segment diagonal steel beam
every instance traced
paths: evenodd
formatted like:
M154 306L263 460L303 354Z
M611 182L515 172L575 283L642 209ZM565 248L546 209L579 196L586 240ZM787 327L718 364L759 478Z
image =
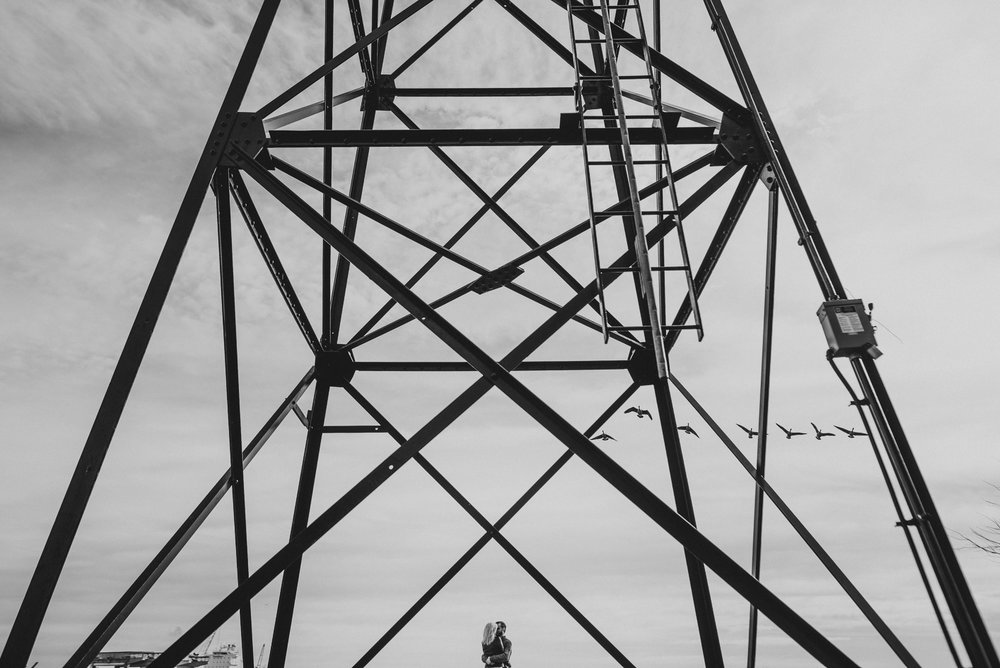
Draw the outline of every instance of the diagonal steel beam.
M503 364L492 359L445 319L404 286L395 276L319 216L297 195L241 151L238 162L249 174L308 226L325 238L333 248L350 259L356 268L420 319L423 324L547 430L659 526L751 603L816 659L828 666L858 666L853 661L688 522L598 448L510 373ZM284 562L312 544L347 512L351 497L370 486L377 487L403 463L417 454L418 449L408 446L396 451L346 495L296 536L243 585L227 597L157 660L151 666L160 668L188 643L199 641L194 637L222 615L232 614L233 605L257 592L284 567Z
M758 475L757 470L750 461L683 384L671 374L670 381L710 428L752 478L757 488L765 494L778 511L806 544L893 651L908 668L919 668L916 660L833 559L763 476Z
M490 273L486 268L442 246L383 214L331 186L327 186L307 173L278 158L271 158L276 168L317 191L329 195L336 201L407 239L479 275Z
M407 314L361 337L357 338L337 349L344 351L349 351L380 337L416 319L412 314ZM439 308L473 291L474 282L470 282L437 299L430 303L432 308ZM599 323L575 313L569 318L597 332L602 331ZM642 344L633 339L625 337L616 332L610 336L617 341L633 348L641 348ZM558 306L549 300L537 297L532 293L525 294L535 302L554 311L558 311ZM508 287L520 294L527 292L512 283Z
M285 567L299 557L379 487L416 453L451 424L493 386L489 380L481 377L413 436L406 446L389 456L258 569L243 586L239 587L219 603L150 664L150 668L172 668L201 642L239 607L241 601L252 598L279 575ZM595 280L543 323L500 362L505 368L514 368L547 340L577 312L596 296L597 285ZM654 244L669 231L663 222L649 232L648 243ZM634 253L626 252L616 261L621 265L634 261ZM254 172L263 178L270 176L265 173Z
M660 424L662 441L668 468L671 488L677 513L692 526L696 525L695 511L672 398L665 379L656 378L652 386ZM685 550L684 556L705 665L709 667L723 667L724 663L715 612L704 564L690 551Z
M370 33L309 74L270 102L259 109L257 113L263 117L269 116L295 97L323 78L326 74L331 72L356 54L387 33L392 29L431 3L434 0L416 0L414 3Z
M232 473L232 469L225 472L121 597L79 648L72 654L64 668L88 668L98 654L110 640L135 608L190 539L224 497L231 485ZM311 368L299 381L244 449L242 453L242 465L245 469L295 406L312 381L314 372Z
M683 216L687 216L724 184L740 167L734 163L729 163L691 195L680 207ZM506 263L501 269L519 266L536 257L544 250L550 250L570 240L590 228L590 221L587 219L528 252ZM406 314L398 319L362 337L356 337L342 348L346 350L353 349L414 319L413 314ZM430 304L436 308L450 302L471 291L471 282ZM628 203L624 200L595 215L595 223L599 224L621 213L622 207ZM640 198L644 198L667 186L667 179L664 178L639 191ZM627 345L635 346L635 341L625 338L614 332L610 336ZM572 319L592 328L601 327L574 314ZM666 226L664 234L673 230L672 218L661 220ZM703 166L707 155L692 162L689 166L699 163L698 168ZM691 169L683 175L693 173L697 169ZM682 177L675 175L675 180Z
M282 264L279 256L272 243L242 178L237 170L228 170L230 174L229 182L236 203L266 265L293 318L314 354L320 351L320 343L301 303Z
M532 155L494 194L491 199L498 200L508 192L547 151L549 147L544 146L536 150ZM445 242L444 247L450 249L461 240L468 231L489 211L489 207L485 204ZM394 302L388 299L383 305L351 338L349 343L353 343L358 339L368 333L391 309ZM441 259L441 255L435 254L410 277L405 286L412 288Z
M360 5L358 0L346 0L355 40L360 41L365 35L365 30ZM371 57L367 48L363 48L357 52L359 59L361 70L365 77L367 87L374 86L377 80L377 76L374 69Z
M897 477L904 499L914 514L915 525L962 642L973 666L987 668L1000 668L1000 661L962 570L949 540L948 534L915 458L874 360L867 355L856 355L850 360L876 426Z
M743 53L724 8L719 0L705 0L705 5L743 98L747 106L745 115L752 124L771 164L792 218L796 225L811 265L820 283L826 299L834 299L844 296L844 290L796 176Z
M334 345L338 342L346 295L350 266L342 257L338 256L333 281L333 291L330 297L329 309L330 313L324 337ZM367 169L370 147L358 146L356 151L348 197L354 201L361 201ZM351 239L355 238L359 210L348 205L345 212L342 230ZM369 130L374 127L376 105L370 96L366 101L362 117L361 126L363 130ZM334 199L331 182L324 179L322 194L325 202Z
M680 204L680 210L683 217L688 216L723 185L739 168L733 163L729 163L701 186L686 200ZM540 245L535 249L519 256L503 266L519 266L539 256L541 252L554 249L590 229L590 222L588 218ZM594 215L594 224L600 224L609 219L620 215L625 212L629 204L628 200L620 200L619 202ZM677 181L695 172L709 164L711 154L706 154L674 172L673 179ZM664 177L639 190L640 201L668 187L668 179ZM671 221L667 221L671 230L673 229Z
M717 109L736 118L746 118L747 109L703 80L654 49L647 47L651 66L665 75ZM595 30L603 33L603 21L599 14L576 0L553 0L558 6L566 8L569 3L574 7L573 15ZM636 38L621 27L612 26L613 38L624 48L640 58L644 58L643 45Z
M394 80L413 64L435 44L468 15L474 8L480 4L482 0L474 0L460 12L440 30L421 46L417 50L389 75L390 79Z
M538 242L492 198L453 160L438 146L428 146L432 153L478 198L520 239L533 250L539 248ZM583 286L559 263L547 252L542 251L539 257L573 290L578 292ZM413 121L400 109L394 104L389 104L390 109L411 131L419 129ZM611 314L607 313L608 322L614 326L622 326L621 322ZM601 305L596 300L589 305L595 311L601 313ZM630 338L634 338L629 332L625 332Z
M755 187L761 170L761 166L748 166L736 187L718 228L695 275L694 284L696 298L700 297L720 258ZM689 300L683 300L673 321L674 326L684 325L690 316L691 308ZM677 341L679 334L679 330L671 330L664 336L664 348L669 353Z
M514 516L505 514L503 524L492 524L419 452L413 458L485 531L484 537L474 544L475 551L469 551L459 560L463 566L492 538L576 621L625 668L636 668L608 638L604 635L519 551L500 533L501 528ZM460 570L461 566L446 571L447 578L439 579L431 593L420 598L420 607L411 607L402 623L398 622L355 664L354 668L366 665L431 598ZM392 437L401 447L408 441L357 389L348 384L345 389ZM588 431L588 437L616 411L638 386L634 384L609 407ZM532 486L514 506L521 508L541 487L541 483ZM542 477L545 482L569 459L561 457Z
M396 232L402 236L423 246L482 276L490 273L486 268L428 239L399 223L350 198L337 190L324 185L320 181L280 159L271 157L273 164L281 171L293 177L318 191L331 194L333 198L355 208L369 218ZM558 305L546 298L510 280L502 286L550 310L558 310ZM595 330L599 330L601 325L575 314L573 319ZM638 342L619 335L615 339L633 345L639 345ZM460 289L462 295L472 289L473 282ZM352 348L360 344L356 341L348 345L341 346L342 349ZM388 329L384 327L378 334L384 333ZM377 334L373 333L367 338L373 338Z
M910 523L906 520L913 515L905 515L898 496L892 481L884 459L879 449L874 430L864 410L864 402L857 394L834 362L832 355L828 351L827 360L832 369L847 391L862 423L863 431L867 433L874 457L884 481L900 527L910 550L923 585L928 595L928 599L940 627L947 646L957 668L963 668L963 663L952 638L952 633L945 621L934 591L931 585L922 559L912 535Z
M388 35L384 35L376 41L372 48L375 71L377 75L381 76L384 63L384 58L388 40ZM394 8L394 0L385 0L383 4L381 23L385 23L391 18ZM372 6L373 16L377 11L377 3L373 2ZM373 28L377 27L373 22Z
M129 394L200 208L221 155L218 132L227 135L244 96L280 0L265 0L255 22L203 151L192 176L146 291L116 367L31 579L0 658L0 666L26 666L41 625Z
M510 0L497 3L523 26L572 68L574 64L572 52L563 45L561 41L554 37ZM596 73L584 63L579 63L581 73L590 76Z

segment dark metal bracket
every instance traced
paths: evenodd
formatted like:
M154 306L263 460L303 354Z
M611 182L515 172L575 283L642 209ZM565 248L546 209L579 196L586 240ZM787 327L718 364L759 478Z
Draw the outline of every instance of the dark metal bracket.
M253 157L268 170L273 169L267 149L268 142L267 133L264 126L264 120L257 112L240 112L235 115L226 143L226 150L220 161L220 166L229 167L236 167L234 146Z
M471 289L478 294L482 294L503 287L511 282L524 272L523 268L517 266L507 265L489 272L478 279L471 285Z
M354 376L356 369L353 353L348 350L334 350L317 352L315 368L317 381L336 387L345 387Z
M744 123L737 120L730 114L724 112L718 135L719 143L719 149L725 153L725 161L732 160L744 165L757 164L766 159L755 131Z

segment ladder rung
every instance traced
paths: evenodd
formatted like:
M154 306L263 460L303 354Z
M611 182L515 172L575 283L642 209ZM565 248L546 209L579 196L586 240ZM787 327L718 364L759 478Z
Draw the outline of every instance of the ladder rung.
M614 120L618 119L618 114L611 114L589 115L583 114L583 120ZM657 120L659 117L655 115L643 114L626 114L625 116L626 120Z
M589 161L587 165L608 166L622 166L628 164L627 161L616 161L609 160L605 161ZM668 161L664 160L633 160L630 164L637 165L662 164L667 164Z
M635 37L630 37L628 38L612 38L612 44L617 44L641 42L641 38ZM595 39L575 39L573 43L584 44L596 44L594 43L603 44L607 42L604 38L597 38Z
M620 80L625 80L652 79L648 74L638 74L636 75L619 75L618 78Z
M581 6L571 5L569 7L570 11L595 11L601 8L598 4L593 6L585 5ZM628 5L613 6L608 9L635 9L639 8L639 4L626 4Z
M677 215L678 212L675 210L642 210L640 213L644 215Z
M690 270L688 265L678 265L676 266L670 266L650 267L650 272L688 271ZM639 271L639 267L608 267L601 269L602 273L635 273Z
M383 432L386 430L379 425L338 425L334 426L325 426L321 429L323 433L376 433Z
M653 328L646 326L610 326L606 329L611 332L618 331L649 331ZM667 325L658 328L663 331L684 330L700 329L700 325L693 324L691 325Z

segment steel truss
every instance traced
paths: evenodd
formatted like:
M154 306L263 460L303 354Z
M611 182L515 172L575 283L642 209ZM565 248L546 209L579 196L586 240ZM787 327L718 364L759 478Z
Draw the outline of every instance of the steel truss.
M629 129L628 142L656 146L656 179L636 186L617 126L587 131L586 143L606 147L619 201L549 238L539 242L504 209L500 199L530 171L551 145L582 145L580 126L555 118L551 129L420 129L395 101L413 97L564 97L571 112L575 87L400 87L396 80L482 3L473 0L390 74L383 69L388 40L432 0L416 0L397 13L393 0L373 1L369 31L359 0L343 0L356 42L335 55L333 47L334 0L325 0L324 64L257 111L241 111L244 96L280 1L264 0L160 257L0 659L2 666L26 666L44 617L204 197L212 189L217 207L229 437L230 467L70 658L66 668L86 668L228 492L232 498L238 586L151 663L152 668L174 666L231 616L239 614L244 668L253 666L250 600L272 581L281 580L268 666L285 666L302 558L308 549L412 459L482 528L483 533L354 665L366 666L447 583L487 545L494 541L622 667L635 665L502 533L506 524L575 456L686 548L686 565L705 665L724 665L707 576L710 569L751 604L747 666L755 665L758 610L825 666L857 665L760 582L761 520L765 495L796 531L904 666L921 665L765 479L776 233L779 199L783 199L825 300L843 299L844 289L720 1L704 2L743 99L736 102L665 56L660 49L660 2L653 2L652 46L625 23L627 2L553 0L587 38L594 62L582 64L566 46L566 37L550 33L514 0L496 0L508 15L567 64L567 83L573 71L597 78L608 65L608 45L644 57L659 81L665 76L718 110L720 120L663 102L663 109L688 123ZM676 182L706 170L712 174L677 206L677 214L663 215L646 231L642 248L655 248L687 216L739 174L739 179L691 283L695 298L703 292L757 184L763 182L769 197L767 269L756 464L750 462L677 377L658 375L652 334L659 326L664 354L669 355L690 318L694 299L679 298L673 319L667 322L665 283L660 279L658 324L641 307L642 328L621 327L613 311L597 303L603 289L625 274L632 276L637 304L646 300L632 245L611 263L620 270L583 284L551 254L595 226L620 222L625 235L636 233L636 198L656 200L655 210L663 210L663 192ZM848 359L856 387L830 359L866 427L898 517L956 664L1000 668L997 656L872 357L858 353ZM567 448L495 523L487 519L420 451L494 386ZM236 206L315 362L249 442L243 445L231 233L231 206ZM678 394L692 406L755 481L753 553L749 572L698 531L673 405ZM483 203L477 212L442 244L363 203L370 150L396 146L424 146ZM252 572L249 565L243 472L291 412L308 428L288 543ZM673 494L673 508L651 492L589 439L643 385L654 393ZM407 438L351 380L357 372L474 371L480 376L450 404ZM548 317L504 357L495 360L441 314L441 308L468 294L503 288L548 310ZM270 239L244 178L248 177L322 239L322 305L319 323L312 323ZM581 432L522 383L521 372L615 370L629 373L630 383L592 424ZM384 432L400 446L328 508L310 514L323 434ZM368 343L415 320L432 332L463 361L366 361L353 358ZM539 148L495 193L487 193L441 147L531 145ZM405 282L355 242L360 216L433 253L433 257ZM599 332L612 323L610 338L628 349L627 359L539 360L528 357L570 323ZM488 212L494 215L528 247L523 253L494 268L484 267L453 249ZM386 292L386 302L354 333L341 328L353 269ZM471 272L476 277L429 303L413 292L415 284L442 260ZM525 264L539 258L575 295L562 304L517 282ZM375 424L334 426L325 422L328 395L332 388L343 388L367 413ZM305 147L322 150L323 171L319 179L272 152ZM352 176L347 193L332 186L333 147L355 148ZM665 173L660 158L667 145L704 145L703 156ZM360 130L333 129L333 107L358 100L364 105ZM364 87L335 92L332 72L355 59L365 77ZM323 100L285 111L291 101L322 81ZM288 185L290 179L321 194L323 206L318 212ZM323 130L281 129L321 113ZM379 112L392 116L404 129L375 128ZM308 416L296 404L312 385L314 398ZM609 116L617 111L611 97L597 93L598 103ZM334 202L347 209L341 225L333 225ZM385 322L392 305L402 306L407 315ZM943 594L944 607L936 601L932 579ZM614 22L601 18L601 11L614 11Z

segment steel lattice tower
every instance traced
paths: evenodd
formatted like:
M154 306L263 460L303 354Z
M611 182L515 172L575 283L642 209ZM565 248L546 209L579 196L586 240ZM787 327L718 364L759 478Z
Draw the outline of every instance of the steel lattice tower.
M915 657L764 478L774 317L775 248L779 208L782 201L822 296L821 316L830 345L829 364L847 390L871 440L901 525L957 666L1000 667L1000 663L875 363L878 354L863 305L848 298L720 0L704 0L708 18L742 97L736 101L679 64L660 45L661 3L630 0L474 0L467 4L415 0L400 8L391 0L372 0L370 20L359 0L325 0L325 63L256 111L242 103L280 3L264 1L182 202L2 654L3 668L26 665L201 206L211 193L217 210L231 466L66 663L71 668L88 666L227 493L232 497L238 586L149 665L173 667L226 620L239 614L245 668L252 666L251 600L272 582L281 582L268 666L285 666L303 555L406 464L421 467L485 533L354 665L367 665L485 545L495 542L620 665L633 662L502 533L505 526L573 457L581 461L684 548L684 566L705 666L724 665L709 579L711 572L750 603L748 666L756 662L757 612L762 613L824 666L857 664L760 581L761 521L766 496L800 536L903 665L919 666ZM709 332L698 304L752 195L758 187L768 194L766 275L755 462L749 461L669 367L677 342ZM496 522L488 519L420 452L493 388L508 398L566 450ZM252 439L244 440L241 419L231 211L235 206L262 257L314 363ZM567 67L563 86L408 87L406 71L483 4L493 4ZM688 403L755 481L752 565L746 569L698 530L675 405ZM433 236L414 221L397 220L366 202L365 185L372 153L415 149L429 150L481 203L474 216ZM244 471L283 420L295 413L307 432L288 543L254 569L249 565ZM532 172L551 146L578 153L580 221L548 228L539 240L510 213L502 199ZM361 374L470 371L477 379L408 438L354 380ZM653 422L666 455L672 498L661 499L607 454L595 438L640 388L656 401ZM514 99L555 109L547 126L418 127L401 101L414 98ZM337 434L371 432L393 439L397 447L325 510L312 508L321 443ZM503 356L490 353L453 320L451 306L508 292L545 314ZM315 311L296 290L268 233L258 201L267 196L319 238L322 297ZM607 409L584 426L576 425L529 387L528 374L611 372L626 381L624 391L595 386ZM455 146L465 152L531 147L528 160L492 194L449 153ZM403 347L392 360L365 359L372 343L402 327L425 328L456 355L452 361L433 361ZM450 11L435 33L391 72L385 66L387 45L430 5ZM523 249L487 265L459 242L486 216L494 217ZM409 277L361 241L360 225L376 226L392 235L404 254L420 249L432 257ZM683 221L735 181L707 244L688 244ZM569 334L609 345L587 359L555 359L534 354L552 339ZM361 278L381 291L385 304L352 332L344 315ZM367 424L337 425L326 418L331 392L347 393L371 418ZM437 265L449 265L450 290L430 300L418 294L417 283ZM711 116L671 103L668 86L680 87L717 111ZM361 104L360 129L333 129L334 108ZM572 295L560 300L526 279L528 263ZM350 20L356 42L336 53L333 46L335 8L337 20ZM342 90L333 85L336 70L359 66L364 85ZM333 165L350 153L353 167L347 191L334 187ZM558 34L536 16L543 6L562 12L565 29ZM475 311L503 322L518 315L486 308ZM307 189L323 201L317 209L302 195ZM310 411L297 405L311 387ZM697 148L691 161L675 158ZM387 319L394 305L403 315Z

